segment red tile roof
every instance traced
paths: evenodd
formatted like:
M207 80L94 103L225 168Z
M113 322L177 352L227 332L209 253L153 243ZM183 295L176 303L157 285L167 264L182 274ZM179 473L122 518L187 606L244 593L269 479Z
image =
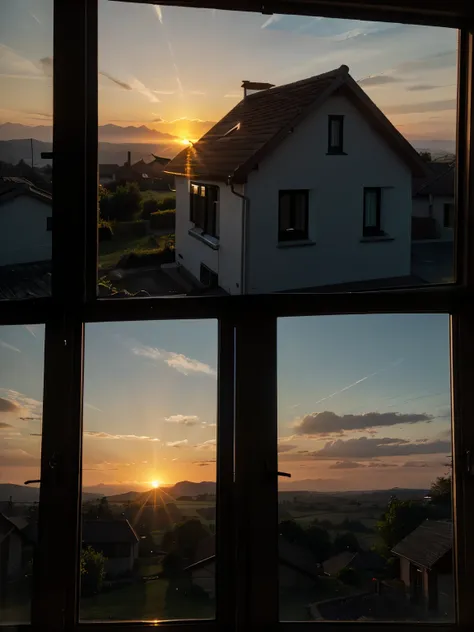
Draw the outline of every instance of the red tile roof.
M337 90L343 90L370 122L410 167L414 176L424 177L427 170L418 154L358 85L349 74L347 65L335 70L293 83L254 93L242 100L196 143L180 152L166 167L166 173L194 178L223 180L228 181L230 177L234 182L245 182L249 174L267 154L271 152L293 129Z

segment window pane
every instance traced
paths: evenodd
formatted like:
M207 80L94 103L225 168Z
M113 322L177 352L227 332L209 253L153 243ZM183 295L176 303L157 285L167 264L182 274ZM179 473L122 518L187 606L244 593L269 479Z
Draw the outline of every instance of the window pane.
M52 161L42 156L42 152L52 152L53 0L43 0L33 3L27 0L7 0L2 2L0 26L0 300L49 296L50 290L52 239L51 225L52 209Z
M294 220L295 224L295 230L300 231L306 231L307 227L306 225L307 209L307 193L300 193L295 196L294 204L295 202L295 216Z
M292 475L279 481L280 619L305 621L326 620L357 621L454 621L455 613L453 570L453 531L451 507L451 423L449 337L449 318L445 315L374 315L366 316L308 317L279 320L278 331L279 440L279 470Z
M378 201L377 191L373 190L365 190L365 226L370 227L377 227L377 199Z
M216 452L217 368L217 326L215 321L176 321L86 325L84 412L83 509L81 596L81 620L134 620L207 619L215 617Z
M5 326L0 328L0 624L14 624L29 623L31 619L31 605L33 562L37 538L37 528L39 493L42 416L44 325L26 325L22 326Z
M100 296L145 292L151 295L262 294L277 292L359 291L453 282L454 231L445 221L444 204L454 204L457 72L457 30L443 28L290 15L276 15L99 0L99 157L101 225L99 260ZM190 183L196 186L199 197L218 185L220 214L218 236L206 210L198 206L190 213ZM289 210L279 191L309 191L307 227L298 203ZM364 188L383 190L380 218L376 217L375 200L371 199L364 231ZM218 289L204 285L199 277L203 264L218 277ZM161 59L159 74L153 60Z

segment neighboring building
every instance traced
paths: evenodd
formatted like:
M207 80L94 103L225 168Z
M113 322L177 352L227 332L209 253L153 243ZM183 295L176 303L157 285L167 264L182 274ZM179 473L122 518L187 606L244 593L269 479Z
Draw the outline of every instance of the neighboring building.
M351 77L347 65L336 70L294 83L249 94L196 143L180 152L166 167L166 171L175 176L176 200L176 261L205 286L218 285L230 294L274 292L409 276L411 272L410 253L411 243L412 177L425 177L426 167L419 155ZM245 90L257 85L246 82Z
M454 583L452 566L453 562L453 532L452 523L448 521L435 521L427 520L395 546L391 552L400 559L400 579L404 582L408 595L413 603L421 605L429 610L449 614L454 612Z
M128 574L132 572L138 558L138 552L139 539L133 528L127 520L92 520L83 522L82 541L84 547L90 546L95 550L101 552L107 558L105 565L106 574L110 577L115 577Z
M279 542L279 582L280 590L313 588L319 577L324 573L321 566L309 551L280 537ZM198 549L196 557L197 561L185 569L191 574L192 582L204 590L211 598L215 598L215 538L211 537L202 542Z
M114 181L136 182L141 186L156 185L160 185L160 188L169 188L172 183L172 177L165 173L165 166L169 163L169 159L152 154L153 158L150 162L145 162L142 158L132 165L131 158L131 152L128 152L127 160L123 166L118 166L114 171Z
M52 197L50 193L40 190L29 181L24 178L16 177L1 177L0 182L0 267L21 264L51 261L52 251Z
M116 174L119 169L119 164L99 164L99 184L105 185L115 181L116 177Z
M434 239L445 241L452 241L454 237L455 205L455 162L432 162L427 164L431 173L425 178L418 178L413 180L413 240Z
M323 569L326 574L333 576L337 576L339 572L345 568L351 568L360 574L361 578L365 576L373 578L383 572L385 565L385 560L379 555L372 551L361 551L357 552L344 551L331 557L323 562Z
M33 541L27 536L28 522L26 519L19 517L7 517L3 514L0 514L0 584L4 581L13 581L21 579L26 573L28 565L32 558L33 552Z

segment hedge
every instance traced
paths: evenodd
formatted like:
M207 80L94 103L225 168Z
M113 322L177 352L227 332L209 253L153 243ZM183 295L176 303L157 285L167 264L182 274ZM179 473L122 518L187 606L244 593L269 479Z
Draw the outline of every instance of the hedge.
M116 222L114 226L114 234L117 236L127 236L140 237L144 236L148 234L150 222L146 220L137 220L135 221L128 221Z
M150 228L157 230L170 230L174 231L175 227L175 219L176 213L175 209L171 209L167 210L163 210L155 212L150 215Z

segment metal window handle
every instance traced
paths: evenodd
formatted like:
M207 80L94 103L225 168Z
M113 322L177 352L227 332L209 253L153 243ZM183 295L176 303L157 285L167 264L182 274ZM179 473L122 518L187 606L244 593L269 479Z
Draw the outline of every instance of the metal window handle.
M266 470L269 475L274 476L274 475L284 477L291 478L291 473L284 472L278 471L275 472L273 469L268 466L268 462L266 462L265 465Z
M283 477L291 478L291 473L284 472L278 471L276 476Z

